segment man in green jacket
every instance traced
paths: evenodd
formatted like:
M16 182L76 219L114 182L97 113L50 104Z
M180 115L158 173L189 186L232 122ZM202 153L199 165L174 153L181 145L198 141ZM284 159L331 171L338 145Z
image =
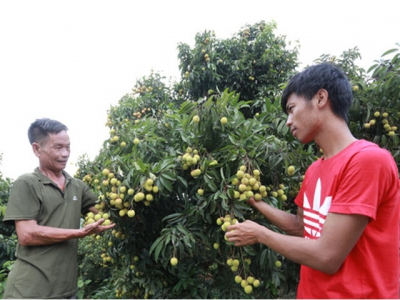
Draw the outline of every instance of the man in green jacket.
M74 298L77 291L78 266L77 257L78 239L93 234L98 234L116 225L102 226L103 218L80 229L80 216L90 211L97 212L94 206L97 198L82 181L74 178L64 171L70 154L70 141L65 124L49 119L37 119L29 128L28 135L34 154L39 158L39 167L32 173L22 175L15 182L12 188L5 216L3 221L9 224L15 224L18 241L16 253L17 258L7 280L4 298Z

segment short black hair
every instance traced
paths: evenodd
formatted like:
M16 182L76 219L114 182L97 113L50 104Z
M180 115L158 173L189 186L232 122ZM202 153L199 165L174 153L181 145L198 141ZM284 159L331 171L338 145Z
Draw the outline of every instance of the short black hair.
M28 136L30 144L32 144L35 142L41 144L45 141L49 134L56 134L62 131L66 131L69 129L65 125L58 121L47 118L41 118L43 119L38 119L33 122L30 126L28 130Z
M325 89L328 93L328 97L330 101L333 113L337 116L348 122L348 112L352 103L353 97L351 85L345 73L339 68L329 63L321 63L307 68L303 71L293 76L289 82L282 95L281 102L282 110L287 114L286 106L288 99L292 93L294 93L299 96L304 96L307 100L311 100L316 93L321 89Z

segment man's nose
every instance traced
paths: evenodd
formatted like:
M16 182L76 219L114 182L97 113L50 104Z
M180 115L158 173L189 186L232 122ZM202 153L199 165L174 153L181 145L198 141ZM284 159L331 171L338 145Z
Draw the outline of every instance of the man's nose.
M65 156L69 157L70 153L70 149L64 148L63 148L62 152L62 156Z
M288 115L286 123L286 126L289 127L292 125L292 119L291 115Z

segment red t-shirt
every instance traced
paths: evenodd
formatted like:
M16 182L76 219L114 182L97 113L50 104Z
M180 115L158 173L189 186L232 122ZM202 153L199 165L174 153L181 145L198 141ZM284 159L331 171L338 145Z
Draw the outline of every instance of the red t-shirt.
M373 143L362 140L358 140L336 155L326 160L321 158L315 162L308 168L301 188L295 202L304 212L304 238L317 239L320 235L328 212L344 214L358 214L368 216L370 221L356 244L338 271L333 276L301 265L300 281L297 294L297 298L399 298L399 232L400 201L398 171L396 164L390 153Z

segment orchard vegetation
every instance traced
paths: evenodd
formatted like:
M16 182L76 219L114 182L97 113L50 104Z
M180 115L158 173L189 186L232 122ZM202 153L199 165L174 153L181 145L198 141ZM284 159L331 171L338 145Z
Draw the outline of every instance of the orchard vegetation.
M12 184L12 179L4 177L0 171L0 296L3 294L5 286L5 281L8 275L10 269L15 259L15 254L17 238L16 237L14 227L8 226L3 223L3 218L6 208L10 191ZM0 166L2 161L2 156L0 153Z
M322 154L315 144L301 145L291 134L285 124L287 120L280 106L280 96L290 77L298 71L298 45L286 41L286 37L275 35L276 23L262 22L240 28L238 33L227 39L218 39L211 30L196 34L194 47L184 44L177 45L181 80L167 84L163 75L154 72L137 80L132 92L122 97L117 105L110 107L106 122L110 135L94 160L89 160L85 155L80 158L75 176L83 180L98 196L97 208L101 213L83 216L83 224L104 218L106 222L116 222L115 230L82 239L79 245L80 272L79 298L294 298L299 276L299 266L261 244L236 248L224 238L228 224L251 219L275 231L280 231L245 203L250 196L286 211L297 212L294 202L307 167ZM343 52L341 56L322 55L315 62L327 61L339 66L345 70L353 86L354 101L349 118L351 131L356 137L373 141L391 152L399 166L399 142L397 128L400 116L400 58L399 49L388 50L367 72L354 63L362 56L355 47Z

